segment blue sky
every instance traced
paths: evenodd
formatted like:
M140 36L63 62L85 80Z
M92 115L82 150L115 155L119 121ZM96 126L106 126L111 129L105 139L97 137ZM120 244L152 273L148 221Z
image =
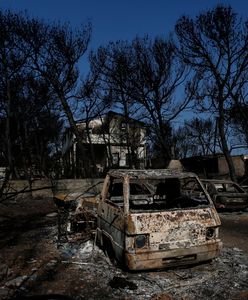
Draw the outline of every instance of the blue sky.
M234 10L244 17L248 18L248 1L244 0L227 0L223 1L209 0L136 0L0 0L0 8L15 10L15 11L26 10L30 16L42 18L46 20L51 20L69 21L72 26L79 26L90 20L93 26L93 33L90 48L94 49L103 44L120 39L132 39L138 35L141 36L147 34L151 36L162 35L166 36L173 28L178 18L183 14L194 16L200 12L214 7L218 3L228 4L232 6Z
M221 1L211 0L118 0L0 0L0 8L5 9L10 9L16 11L22 11L26 10L29 15L33 17L38 17L48 21L63 21L70 22L72 26L79 26L90 21L93 27L92 39L88 49L96 49L101 45L106 44L111 41L120 40L131 40L137 36L142 36L146 34L153 37L158 35L166 37L173 29L178 18L184 14L194 17L199 13L212 8L219 4L231 5L234 10L245 19L248 19L248 0L223 0ZM86 74L88 70L87 63L87 57L84 58L80 65L82 74ZM184 113L184 119L187 114Z
M152 37L159 35L165 37L172 31L179 17L184 14L194 16L201 12L212 8L220 3L224 4L231 5L238 14L246 19L248 16L248 0L224 0L220 1L212 0L120 0L0 0L0 8L5 9L10 9L13 11L26 11L30 16L42 18L46 21L56 21L69 22L73 27L77 27L90 21L92 23L93 31L89 49L97 49L100 45L104 45L111 41L122 40L131 40L137 36L143 36L147 34ZM84 57L80 64L82 74L84 75L88 72L87 57Z

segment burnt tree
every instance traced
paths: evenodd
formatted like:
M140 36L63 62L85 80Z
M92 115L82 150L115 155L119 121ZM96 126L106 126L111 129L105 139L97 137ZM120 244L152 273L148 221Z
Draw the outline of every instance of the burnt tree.
M246 81L247 76L248 58L248 38L247 23L243 22L231 8L231 7L220 6L199 15L194 19L184 16L179 19L176 25L176 32L178 39L178 53L185 63L190 66L195 73L199 88L195 96L197 103L201 109L206 112L210 112L216 116L218 124L218 131L220 138L222 150L226 159L229 169L230 177L234 180L236 179L234 167L230 154L227 137L225 133L228 118L227 113L234 100L239 101L238 96Z

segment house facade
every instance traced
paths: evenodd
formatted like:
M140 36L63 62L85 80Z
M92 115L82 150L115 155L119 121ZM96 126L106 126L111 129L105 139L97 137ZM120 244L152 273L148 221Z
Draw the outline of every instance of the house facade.
M131 118L126 118L121 114L111 111L104 115L93 119L79 121L77 125L81 138L80 142L78 141L70 130L67 130L64 136L62 148L62 151L64 163L64 175L68 177L85 177L95 175L92 173L101 173L110 168L142 168L146 167L147 151L146 127L144 123Z
M223 154L217 154L213 155L197 156L185 158L180 160L185 170L193 172L198 174L202 178L208 178L229 179L229 171L227 163L225 158ZM248 167L248 155L237 155L231 157L234 165L235 172L237 177L240 178L244 177L247 173Z

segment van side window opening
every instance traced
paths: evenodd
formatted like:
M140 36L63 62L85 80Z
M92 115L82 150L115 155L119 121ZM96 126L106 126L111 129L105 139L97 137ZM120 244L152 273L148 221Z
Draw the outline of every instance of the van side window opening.
M200 206L209 204L209 202L204 191L203 190L198 181L193 178L185 178L181 179L177 178L164 178L166 179L154 180L151 182L144 180L143 184L132 183L130 180L130 210L162 210L175 209L188 208Z
M116 183L112 183L110 187L110 197L123 196L123 186L122 182L114 182Z
M110 204L111 203L120 207L123 207L124 203L123 190L123 184L122 182L114 181L110 183L108 199Z

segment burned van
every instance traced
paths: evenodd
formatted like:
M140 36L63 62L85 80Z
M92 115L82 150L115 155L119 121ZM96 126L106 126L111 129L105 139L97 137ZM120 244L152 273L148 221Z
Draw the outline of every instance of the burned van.
M165 169L163 170L114 170L109 172L105 179L98 207L97 218L97 242L112 256L131 270L137 270L161 268L172 266L192 264L213 259L219 254L222 244L219 238L219 232L220 220L211 199L203 187L197 176L191 173L181 173Z

